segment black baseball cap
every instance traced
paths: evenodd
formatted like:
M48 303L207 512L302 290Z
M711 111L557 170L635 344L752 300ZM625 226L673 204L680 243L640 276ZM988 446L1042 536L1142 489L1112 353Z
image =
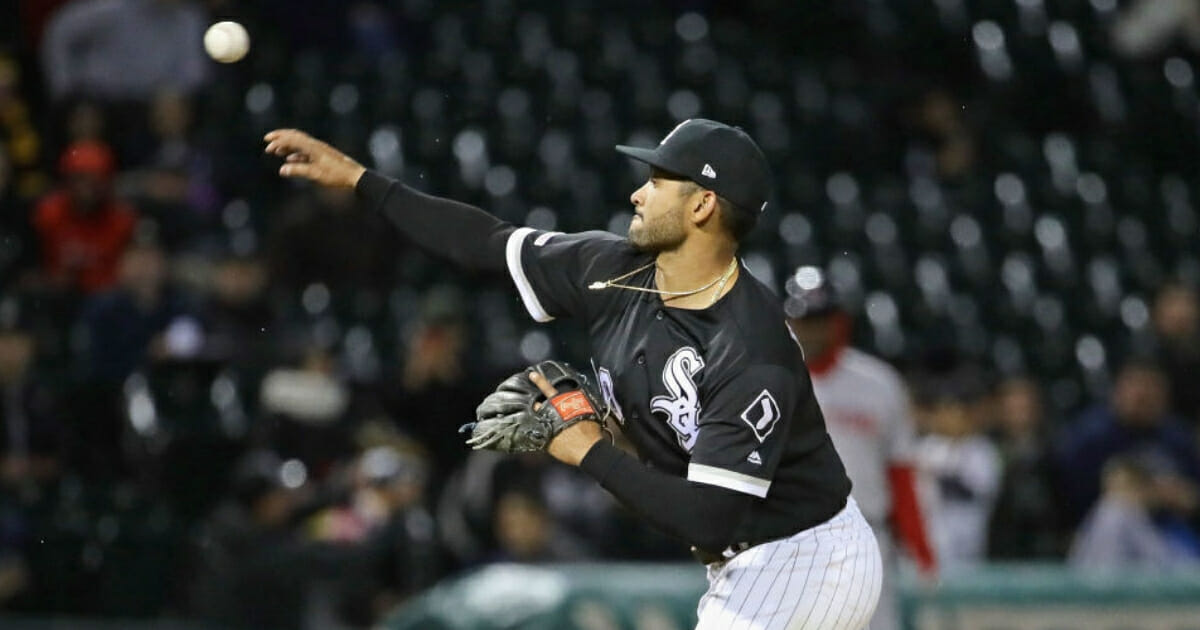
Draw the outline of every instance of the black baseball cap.
M695 118L686 120L678 125L653 149L617 145L616 150L630 157L668 172L682 176L730 201L741 210L750 213L756 218L766 208L771 186L771 173L766 157L751 137L742 129L711 120Z

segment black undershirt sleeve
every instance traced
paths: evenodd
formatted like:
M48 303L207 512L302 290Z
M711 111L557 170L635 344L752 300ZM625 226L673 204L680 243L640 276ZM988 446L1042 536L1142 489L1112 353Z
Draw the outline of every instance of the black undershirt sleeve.
M624 505L662 531L706 551L717 552L740 541L733 539L734 532L755 498L746 494L691 481L649 468L611 444L602 441L593 446L580 464L580 468L595 479Z
M506 270L505 249L508 237L515 229L512 225L499 219L479 208L463 203L422 193L397 181L367 169L356 185L356 194L368 210L382 213L405 237L428 253L446 259L464 270L486 272L502 272Z

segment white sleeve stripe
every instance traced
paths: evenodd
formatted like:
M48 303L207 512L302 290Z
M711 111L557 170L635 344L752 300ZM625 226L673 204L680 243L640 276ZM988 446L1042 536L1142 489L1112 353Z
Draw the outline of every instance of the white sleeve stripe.
M748 494L761 498L765 498L771 485L770 481L757 478L725 469L693 463L689 463L687 479L691 481L713 485Z
M547 313L538 299L533 287L529 281L521 264L521 254L523 242L527 236L535 231L531 228L524 227L516 230L510 235L506 243L506 261L508 269L525 307L532 318L538 322L548 322L555 318Z

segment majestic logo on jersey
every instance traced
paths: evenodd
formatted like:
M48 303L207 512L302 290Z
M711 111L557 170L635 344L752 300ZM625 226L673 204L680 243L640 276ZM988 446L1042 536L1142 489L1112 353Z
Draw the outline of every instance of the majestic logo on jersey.
M695 443L698 433L698 421L700 410L699 394L693 377L705 366L704 361L694 348L686 346L677 350L669 357L663 370L662 381L670 395L653 397L651 401L651 410L667 415L667 423L676 433L680 445L690 453Z
M624 417L623 412L615 397L613 381L611 374L608 369L601 367L597 369L597 378L603 399L605 403L620 425L624 426Z
M761 465L762 461L760 453L756 450L751 452L747 458L746 461L752 464Z
M750 426L758 440L762 442L772 431L781 416L779 407L775 400L765 388L746 409L742 412L740 417Z

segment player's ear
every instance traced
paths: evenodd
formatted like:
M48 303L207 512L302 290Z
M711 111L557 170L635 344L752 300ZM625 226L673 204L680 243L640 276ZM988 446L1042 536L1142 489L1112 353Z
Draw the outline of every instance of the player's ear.
M707 222L715 217L718 210L718 203L716 194L708 190L701 190L702 194L698 197L692 212L692 218L693 222L699 225Z

